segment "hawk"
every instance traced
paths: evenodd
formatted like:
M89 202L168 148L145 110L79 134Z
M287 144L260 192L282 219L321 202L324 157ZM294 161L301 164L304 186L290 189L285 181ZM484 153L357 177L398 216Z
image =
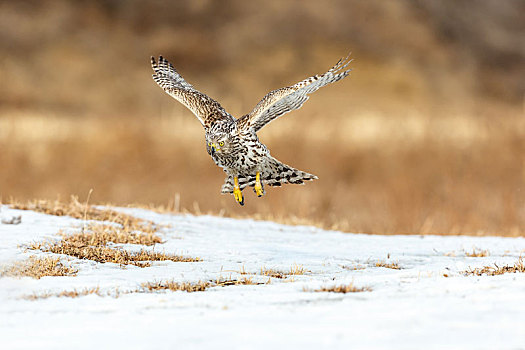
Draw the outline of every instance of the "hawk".
M216 164L224 169L227 175L221 193L233 193L234 198L240 205L244 205L243 188L252 187L257 196L261 197L265 192L264 185L277 186L284 184L301 184L305 181L317 179L315 175L296 169L281 162L271 156L267 147L258 140L257 131L273 120L302 106L313 92L326 85L340 80L347 76L352 69L346 69L350 62L349 56L341 59L326 73L310 77L294 85L269 92L254 108L251 112L237 119L230 114L216 101L196 89L184 79L168 61L160 55L158 62L151 56L151 64L154 72L153 79L165 92L180 102L194 114L204 127L205 133L206 150Z

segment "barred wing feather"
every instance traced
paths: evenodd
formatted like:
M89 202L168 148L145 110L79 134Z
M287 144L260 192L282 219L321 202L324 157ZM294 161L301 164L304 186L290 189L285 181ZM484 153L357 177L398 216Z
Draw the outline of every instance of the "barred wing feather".
M249 114L244 116L237 121L245 129L249 129L256 132L273 120L289 112L300 108L308 99L310 94L324 86L342 79L348 75L351 69L346 69L349 64L352 60L347 57L339 60L336 65L327 72L323 74L310 77L292 86L279 89L270 92L261 100Z
M151 56L151 63L154 73L153 78L158 85L168 94L180 102L192 112L206 129L210 127L216 120L227 119L236 120L230 115L229 115L219 103L208 96L195 89L192 85L185 81L183 77L177 72L173 65L160 55L158 62Z

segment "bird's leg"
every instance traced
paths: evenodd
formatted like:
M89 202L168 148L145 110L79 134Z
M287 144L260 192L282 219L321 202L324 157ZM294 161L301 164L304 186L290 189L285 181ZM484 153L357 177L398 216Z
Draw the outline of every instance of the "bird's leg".
M239 188L238 178L236 175L234 178L234 188L233 193L236 201L242 206L244 205L244 200L240 187Z
M258 170L256 174L256 179L254 187L254 190L258 197L260 197L264 194L264 190L260 179L260 173Z

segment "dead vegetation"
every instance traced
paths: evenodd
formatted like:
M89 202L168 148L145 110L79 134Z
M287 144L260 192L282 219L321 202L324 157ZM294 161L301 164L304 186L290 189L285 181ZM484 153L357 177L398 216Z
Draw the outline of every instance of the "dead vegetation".
M389 262L391 263L384 261L379 261L374 265L377 267L382 267L391 269L400 270L401 269L398 263L396 262Z
M161 291L171 291L173 292L182 291L190 293L195 292L202 292L213 287L222 287L242 285L261 285L266 283L254 281L252 278L243 278L239 279L229 278L219 278L215 280L191 282L176 282L172 280L164 281L158 281L142 283L139 288L126 291L122 291L118 289L112 291L102 292L99 287L87 288L80 290L75 289L71 290L66 290L58 292L46 292L27 295L21 298L31 300L46 299L52 297L59 297L75 298L93 294L101 297L106 296L117 298L122 295L138 293L153 293Z
M153 233L157 231L153 223L124 213L105 208L100 209L86 203L81 203L76 196L71 196L70 201L66 202L58 200L50 200L42 199L23 202L12 199L7 202L12 209L27 210L34 211L50 215L61 216L69 216L78 219L91 220L105 222L111 222L119 225L128 232L136 230L143 232Z
M162 239L157 233L159 227L151 222L109 209L99 209L87 204L81 204L75 196L69 202L37 200L26 203L11 201L10 206L15 209L32 210L50 215L63 216L70 216L74 218L88 220L82 228L81 232L70 234L61 233L61 239L57 241L48 241L32 243L28 247L29 249L58 254L63 254L80 259L86 259L101 263L111 262L121 265L132 265L140 267L150 267L152 261L195 262L201 259L189 257L143 249L136 251L130 251L117 247L109 246L109 243L120 244L133 244L151 246L162 243Z
M150 246L162 243L162 239L157 235L155 230L140 231L132 230L126 226L122 227L109 224L89 223L83 230L83 232L69 235L62 234L63 238L68 240L72 244L76 245L80 247L89 245L94 246L99 246L106 245L110 242L118 244L134 244Z
M315 289L314 292L323 292L344 293L342 294L350 293L354 293L372 291L372 288L368 286L360 287L355 286L353 283L349 283L351 284L342 285L338 285L327 287L322 287L318 289Z
M58 292L52 293L54 292L46 292L38 294L32 294L21 297L27 300L31 300L46 299L52 297L60 297L75 298L88 295L94 294L100 296L104 296L100 291L99 286L94 288L87 288L80 290L72 289L74 290L66 290Z
M524 234L525 217L520 207L524 195L516 189L522 185L525 166L523 160L523 117L509 117L504 124L493 125L490 118L467 118L461 130L480 130L474 134L486 135L481 139L460 141L458 145L443 139L435 130L451 130L456 128L454 120L447 124L434 125L436 119L423 116L412 121L426 132L421 140L405 140L402 128L391 132L396 138L362 147L348 143L347 139L332 138L330 143L319 140L295 149L295 145L315 136L316 128L305 130L303 135L281 139L278 135L261 139L273 149L279 150L279 159L310 170L323 179L300 188L290 186L279 189L269 189L273 194L260 199L250 198L249 205L238 209L228 196L217 196L210 202L209 193L223 182L208 158L195 144L201 137L201 130L183 139L158 135L158 125L143 120L131 122L115 135L107 135L104 144L94 144L89 140L98 139L109 128L118 129L121 125L97 120L90 123L93 133L83 138L52 142L44 148L48 164L62 164L66 169L57 191L63 195L82 192L94 186L97 202L111 201L123 205L131 203L154 203L160 210L176 212L208 213L230 217L264 219L291 224L306 224L352 232L382 233L457 234L519 236ZM27 159L34 159L34 147L27 147L9 139L0 148L8 148L0 162L13 171L42 179L42 185L34 183L20 185L18 179L1 179L7 175L0 172L1 188L14 189L7 194L30 199L33 195L55 198L57 193L44 190L57 185L55 169L46 169L42 175ZM110 164L98 173L95 160L84 168L70 167L63 160L77 157L92 159ZM371 120L358 116L346 116L357 126L370 124L379 132L388 127L380 117ZM334 183L349 196L329 196ZM326 130L329 135L347 129L335 119L333 130ZM186 124L174 117L172 126L186 130ZM298 120L315 121L315 115L309 116L303 114ZM151 186L138 186L145 177L151 182ZM115 177L121 179L118 186L106 179ZM413 125L409 121L399 120L399 125ZM107 160L107 148L115 153ZM190 115L179 118L192 123ZM130 164L144 164L138 170ZM78 178L86 184L79 189ZM405 148L408 143L418 147ZM76 128L72 127L71 134L75 135ZM82 204L78 216L82 218ZM172 198L178 192L180 197Z
M473 248L471 252L465 251L465 255L468 257L486 257L490 255L489 251L476 248Z
M294 3L274 0L265 8L255 2L235 0L224 6L214 1L185 2L75 1L39 1L39 7L20 5L21 1L2 1L2 60L0 78L17 84L1 84L0 139L0 170L0 196L27 199L84 194L94 187L97 203L169 205L169 210L274 220L291 224L304 223L351 232L381 233L500 235L525 236L524 181L525 119L523 115L523 59L522 38L522 1L509 1L500 6L484 0L472 7L432 1L338 1L327 7L323 2L309 1L298 11ZM201 125L181 104L167 98L151 79L151 70L144 56L164 52L184 77L221 103L235 117L248 113L265 93L322 72L349 50L354 51L353 76L315 93L303 108L262 129L259 136L279 160L320 177L305 187L267 188L269 195L259 199L250 196L242 209L229 197L217 193L223 181L222 171L214 166L203 149ZM119 61L119 68L131 74L115 75L112 63ZM194 43L218 35L224 40L208 40L204 46ZM217 21L217 11L226 11L226 20ZM85 22L86 13L93 13L97 20ZM276 7L286 22L275 17ZM182 35L192 39L171 42ZM34 88L35 77L39 77L39 89ZM180 192L178 202L170 199ZM31 47L32 53L19 59ZM414 38L414 29L423 34Z
M41 242L30 244L29 249L39 250L45 252L49 252L57 254L63 254L80 259L85 259L94 261L100 263L115 263L121 265L132 265L140 267L147 267L151 266L151 261L195 262L201 261L199 258L187 257L171 254L152 251L142 249L137 252L132 252L119 248L115 248L104 245L91 245L78 240L78 235L66 236L59 241L49 242ZM89 233L85 233L81 236L85 237Z
M210 201L209 193L223 182L206 156L194 144L202 135L198 134L183 140L167 137L159 139L153 126L126 125L118 137L110 135L104 144L94 144L88 140L96 139L109 128L118 129L117 125L98 125L90 137L52 143L45 147L47 164L63 164L65 175L57 191L63 195L82 193L94 186L98 203L111 201L123 205L131 203L154 203L161 209L175 212L208 213L230 217L265 219L290 224L310 224L324 228L355 232L379 233L458 234L519 236L524 234L525 217L519 206L523 201L523 194L516 190L523 182L523 123L511 116L507 125L491 125L489 118L467 121L466 125L478 123L486 139L465 142L455 146L437 135L426 136L423 140L406 142L418 147L404 150L402 141L379 142L372 148L359 148L334 138L330 145L317 140L297 150L292 147L313 136L314 132L306 130L302 137L292 136L285 140L275 137L269 142L262 138L272 149L279 150L278 158L317 173L321 180L299 188L291 186L279 189L270 189L272 196L249 199L249 206L237 208L228 196L219 196ZM34 194L53 199L57 193L44 190L57 185L55 169L48 169L41 175L28 159L33 159L33 149L7 140L5 146L12 149L2 154L4 166L28 177L42 178L42 185L34 183L20 185L18 179L1 179L7 175L0 172L1 187L14 190L7 194L30 199ZM109 167L98 173L95 161L84 169L64 164L64 159L84 158L93 153L98 162L107 162ZM334 183L339 190L350 194L346 196L328 196ZM455 129L454 123L432 127L429 120L429 130ZM106 180L114 177L122 179L118 186ZM138 186L145 177L151 182L151 186ZM114 151L112 159L106 159L108 147ZM137 171L129 164L145 164ZM402 139L403 130L391 131ZM85 184L78 190L77 179L81 179ZM179 200L169 199L180 192ZM373 124L383 125L382 121L369 121ZM131 143L139 138L143 144ZM422 121L422 128L426 128L427 121ZM303 114L299 120L308 120ZM0 139L0 149L5 147Z
M239 279L235 278L224 278L220 277L215 280L206 281L190 282L159 281L143 283L140 288L134 292L151 292L164 290L175 291L198 292L207 290L208 288L241 285L260 285L265 283L255 281L251 278L244 277Z
M271 277L269 278L285 279L290 276L302 275L308 272L302 265L293 264L288 271L278 269L262 267L259 272L259 275L264 276ZM245 267L242 266L238 273L242 275L256 275L256 272L250 272L246 271Z
M264 276L272 277L273 278L282 279L286 278L287 274L284 272L277 270L273 269L261 268L260 274Z
M246 271L245 267L243 266L245 265L243 265L238 272L239 274L244 275L254 275L255 273L250 272Z
M213 285L211 282L199 281L195 283L182 282L166 281L161 282L149 282L141 284L142 291L146 292L150 292L162 290L178 291L195 292L205 291L205 290Z
M303 275L308 272L302 265L301 265L296 264L292 265L288 271L285 271L274 269L263 267L260 271L260 275L271 277L279 279L283 279L289 276L302 275Z
M261 285L266 283L254 281L253 278L250 278L244 277L240 279L234 279L236 278L220 278L214 281L212 286L223 286L244 285Z
M289 275L303 275L309 272L309 271L305 269L302 265L301 265L296 264L292 265L290 269L287 273Z
M14 263L12 266L6 268L1 272L0 276L17 277L29 277L37 279L47 276L74 276L77 274L78 270L62 263L60 258L50 257L43 257L43 258L32 256L26 260Z
M506 265L501 267L496 264L493 266L485 266L481 268L467 269L469 270L464 271L464 275L474 275L479 276L484 275L493 276L500 275L508 273L525 273L525 263L523 257L520 257L516 263L512 266Z

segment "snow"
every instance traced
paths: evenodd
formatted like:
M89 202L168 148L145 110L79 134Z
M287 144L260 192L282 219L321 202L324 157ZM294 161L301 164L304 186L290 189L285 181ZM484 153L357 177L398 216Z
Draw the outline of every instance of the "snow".
M201 216L160 214L146 210L116 208L121 211L165 225L160 234L165 242L150 249L202 258L201 262L155 262L148 269L131 266L123 268L111 263L102 264L63 256L64 260L80 270L77 276L45 277L40 279L0 277L0 349L62 349L122 348L131 349L158 348L223 349L314 348L421 349L446 348L469 349L525 349L525 274L508 274L497 276L464 276L464 269L492 265L513 265L525 251L525 240L521 238L451 236L387 236L342 233L303 226L289 226L268 222ZM309 272L283 280L272 278L269 284L214 287L202 292L167 292L122 294L118 297L90 295L76 298L21 299L24 295L97 287L103 292L134 290L144 282L171 280L186 282L224 278L241 278L240 271L255 272L254 280L266 282L269 278L258 274L263 267L287 271L298 264ZM56 237L59 230L73 232L83 224L81 220L10 209L3 205L2 217L23 216L20 225L0 224L0 267L34 255L50 255L24 249L24 244ZM347 294L312 292L315 288L352 283L358 286L369 286L373 291ZM474 248L490 250L489 257L466 257L465 252ZM378 261L397 262L402 269L397 270L374 266Z

